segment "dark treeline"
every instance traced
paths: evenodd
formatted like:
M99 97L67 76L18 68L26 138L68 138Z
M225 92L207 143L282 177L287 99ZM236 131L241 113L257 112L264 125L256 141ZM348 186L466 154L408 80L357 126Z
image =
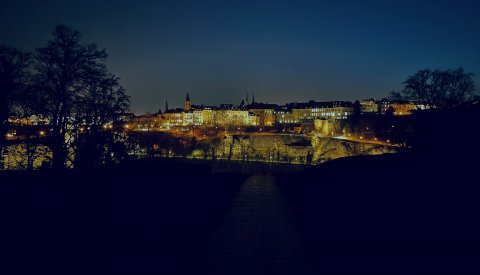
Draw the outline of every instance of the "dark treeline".
M394 143L420 150L428 147L430 151L437 150L437 153L443 152L447 144L452 144L453 140L462 141L464 133L472 133L471 127L475 123L474 118L478 117L479 96L474 94L475 86L473 79L474 74L465 72L463 68L458 68L454 70L433 70L427 69L421 70L409 77L403 82L404 87L400 92L392 91L389 98L392 101L414 102L423 108L415 110L408 116L394 116L394 109L391 105L382 117L375 114L362 114L359 100L353 104L353 114L346 122L346 129L358 136L375 136L383 140L389 139ZM437 142L443 140L448 136L448 142ZM432 148L431 144L436 144L436 148Z
M78 159L84 164L94 164L116 156L113 151L117 139L100 132L101 127L108 123L113 123L120 113L125 112L129 107L129 98L119 83L119 78L109 72L105 64L107 54L105 50L98 49L95 44L81 44L79 32L60 24L54 30L53 37L44 47L38 48L32 53L24 53L14 48L7 46L0 46L0 137L0 152L0 165L3 166L3 156L5 144L3 137L8 129L8 119L12 114L22 118L28 118L32 115L38 116L47 121L49 128L47 144L51 151L51 165L55 168L60 169L71 167L75 160L73 156L78 153L83 157ZM79 139L79 132L85 133Z

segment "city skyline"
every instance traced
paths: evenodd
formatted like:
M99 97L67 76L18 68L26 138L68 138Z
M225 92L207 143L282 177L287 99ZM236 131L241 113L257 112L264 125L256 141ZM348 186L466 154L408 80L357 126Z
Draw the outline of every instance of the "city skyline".
M318 2L214 1L197 2L187 1L161 2L143 1L141 5L125 2L112 3L91 1L21 1L3 1L0 10L0 44L9 44L27 52L45 46L56 24L66 24L82 33L82 43L95 42L109 53L107 62L113 73L122 78L121 83L132 97L132 109L135 113L156 112L168 99L170 106L181 106L184 93L189 92L195 95L195 101L216 105L223 103L237 104L246 93L255 94L258 101L276 103L314 100L323 101L386 97L390 91L401 89L403 80L422 68L441 69L463 67L467 72L480 73L479 55L480 39L476 34L480 28L475 12L480 4L474 1L388 1L370 1L363 3L349 1L327 4Z
M211 104L208 102L200 102L195 100L195 93L192 98L192 93L188 92L180 97L184 99L181 104L177 105L171 105L168 99L159 107L159 111L165 112L167 109L171 111L181 109L185 109L185 98L192 102L192 109L198 108L211 107L217 107L221 108L222 105L230 105L234 108L242 107L241 104L244 104L244 107L248 107L248 105L255 104L275 105L278 107L285 107L289 106L292 107L298 104L319 103L329 103L336 102L353 103L358 100L359 101L374 101L379 102L384 99L388 99L388 96L380 98L368 97L351 100L318 100L314 98L297 101L277 102L265 101L257 100L254 93L252 94L247 93L241 98L235 102L225 102L218 104ZM147 114L152 114L152 112L147 112ZM175 98L175 102L179 99ZM141 115L140 113L136 113L137 115Z

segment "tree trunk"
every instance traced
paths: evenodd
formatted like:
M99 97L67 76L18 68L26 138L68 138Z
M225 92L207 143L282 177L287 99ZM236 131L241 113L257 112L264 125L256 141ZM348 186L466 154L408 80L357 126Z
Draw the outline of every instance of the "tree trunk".
M0 122L0 170L3 170L4 168L4 155L5 139L6 130L5 129L5 124L7 123L3 123L1 120Z
M53 133L52 140L51 148L53 156L53 165L54 169L61 170L66 169L66 160L67 156L65 148L65 139L64 134L60 133Z
M4 147L2 142L0 140L0 170L4 170Z

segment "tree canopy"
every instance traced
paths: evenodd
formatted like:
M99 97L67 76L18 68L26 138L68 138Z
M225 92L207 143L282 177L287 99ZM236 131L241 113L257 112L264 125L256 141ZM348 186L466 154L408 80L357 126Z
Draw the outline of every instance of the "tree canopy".
M110 73L105 63L108 53L103 49L98 49L95 44L81 44L79 32L64 25L57 25L53 33L53 37L45 47L37 48L33 55L22 53L12 47L0 46L0 120L3 124L11 113L16 110L19 115L39 115L47 120L51 129L49 145L53 155L53 166L59 168L64 168L73 162L75 146L78 136L78 132L81 127L87 127L95 133L104 123L111 123L122 113L128 110L130 101L119 81L118 77ZM90 138L89 142L94 142L96 138ZM31 60L33 65L27 71Z
M24 90L29 76L28 71L28 67L30 63L30 56L28 53L24 53L10 46L0 45L0 169L3 169L3 138L6 132L7 121L13 110L14 103L19 94Z
M454 70L433 70L427 69L419 71L413 75L408 77L404 84L404 89L400 92L392 92L391 96L393 99L408 100L421 104L428 108L444 109L458 106L472 99L475 88L474 82L472 78L475 74L465 72L463 68L458 68Z

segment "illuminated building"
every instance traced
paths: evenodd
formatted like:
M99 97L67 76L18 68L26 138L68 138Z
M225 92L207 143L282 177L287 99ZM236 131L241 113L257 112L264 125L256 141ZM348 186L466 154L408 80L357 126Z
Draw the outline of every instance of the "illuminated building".
M188 93L184 104L185 109L180 108L167 110L161 115L162 121L165 126L189 126L194 125L199 126L230 125L241 126L256 125L256 119L255 115L246 110L237 108L232 104L224 104L220 105L220 108L212 106L194 105L193 106Z
M215 113L218 108L213 106L205 106L201 109L202 119L201 117L202 123L200 124L208 126L214 125L214 111Z
M417 108L415 104L411 102L407 101L392 101L390 105L393 109L394 111L394 115L398 116L409 115Z
M281 124L289 124L300 123L295 115L293 115L292 110L286 107L280 107L282 108L278 108L274 111L275 119L276 123Z
M361 106L361 112L364 113L378 113L379 109L379 107L375 99L371 98L372 99L364 99L359 101Z
M251 124L253 120L249 111L236 109L220 109L214 111L214 124L217 125L227 125L244 126L253 125Z
M379 108L380 113L382 114L386 114L391 105L391 102L386 98L384 98L378 102Z
M253 102L252 103L246 106L245 108L247 108L249 112L253 113L254 114L258 117L257 125L260 126L272 126L274 125L276 121L275 114L275 110L279 106L275 104L259 103Z
M172 109L166 110L162 115L161 113L162 122L167 126L179 126L183 125L183 114L184 110L180 108L176 108L178 109Z
M33 116L25 117L11 116L8 118L8 122L11 124L16 125L46 125L48 124L48 120L39 115L31 115Z
M351 102L340 101L322 102L316 102L312 100L306 103L296 103L292 109L292 113L294 121L305 122L313 122L314 119L319 118L335 120L346 119L351 116L353 110Z

